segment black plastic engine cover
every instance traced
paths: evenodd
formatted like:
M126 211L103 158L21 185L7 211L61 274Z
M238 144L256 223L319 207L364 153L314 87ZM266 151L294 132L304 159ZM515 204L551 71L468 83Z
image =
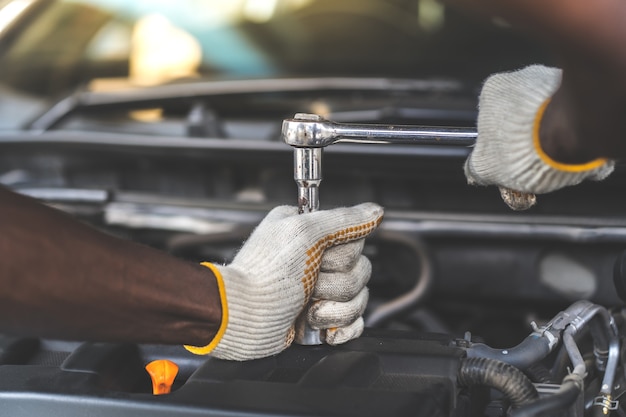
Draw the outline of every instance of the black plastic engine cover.
M194 356L178 347L139 347L132 345L104 344L84 344L69 353L59 366L16 361L16 355L9 356L14 364L0 364L0 416L173 416L359 416L469 416L476 402L466 393L461 396L455 380L463 350L451 346L447 336L370 331L359 339L338 347L322 346L293 346L278 356L247 362L233 362ZM150 395L150 382L142 366L159 356L181 365L181 371L171 394L156 396ZM15 343L24 344L24 340L0 339L2 351L15 350Z

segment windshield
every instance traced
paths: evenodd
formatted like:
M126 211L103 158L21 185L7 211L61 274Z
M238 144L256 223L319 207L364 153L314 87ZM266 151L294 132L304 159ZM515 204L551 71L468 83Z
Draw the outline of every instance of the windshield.
M41 97L56 100L76 89L109 90L127 85L142 86L160 84L182 79L224 79L327 76L410 78L450 78L478 81L490 73L544 60L543 53L536 45L513 33L503 21L484 22L470 18L446 7L435 0L61 0L17 0L5 2L0 12L0 51L2 62L0 80L5 108L7 100L37 107Z

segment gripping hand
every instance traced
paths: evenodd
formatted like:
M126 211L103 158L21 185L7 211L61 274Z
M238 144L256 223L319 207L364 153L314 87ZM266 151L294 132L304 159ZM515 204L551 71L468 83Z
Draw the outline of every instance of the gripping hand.
M296 319L311 297L315 299L305 314L312 328L326 329L326 342L330 344L342 343L359 336L363 329L362 315L368 299L366 284L371 272L371 264L361 253L364 238L372 232L382 220L383 212L381 207L371 202L352 207L321 211L298 215L296 207L280 206L271 211L255 230L230 264L225 266L206 264L217 276L222 298L222 325L215 339L205 347L186 347L190 351L200 354L212 353L215 357L234 360L248 360L277 354L292 343L295 333L294 327Z

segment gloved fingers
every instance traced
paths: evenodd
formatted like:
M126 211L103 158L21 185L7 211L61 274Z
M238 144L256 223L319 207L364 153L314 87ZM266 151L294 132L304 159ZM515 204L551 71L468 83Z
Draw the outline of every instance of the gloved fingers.
M358 317L357 320L347 326L328 329L327 328L325 338L325 342L330 345L337 345L345 343L360 336L364 329L364 321L362 317Z
M352 269L346 272L320 272L318 278L313 295L315 299L343 302L349 301L360 293L370 279L372 267L370 262L365 256L361 255Z
M382 220L383 208L374 203L365 203L352 207L345 207L297 215L297 207L287 206L280 206L270 211L254 231L235 257L233 263L241 264L246 263L245 268L258 268L258 265L267 265L273 261L278 268L285 262L298 262L297 257L307 264L307 280L312 284L321 264L321 259L324 252L331 247L364 238L376 228Z
M467 181L468 185L490 185L482 180L480 176L475 173L473 165L473 151L465 161L464 166L464 171Z
M370 270L369 261L359 261L363 243L359 242L376 228L382 220L383 209L374 202L353 206L298 215L296 207L280 206L269 212L241 248L230 265L223 267L223 282L226 300L224 304L228 319L225 332L213 351L220 358L251 359L276 354L285 348L294 338L293 325L305 305L304 319L324 328L346 327L363 315L368 297L367 289L363 288L369 277ZM323 299L308 307L307 302L313 294L326 250L342 245L339 249L328 251L325 266L334 277L326 277L322 294L329 295L339 292L334 298L345 299L345 302ZM335 339L344 340L355 331L343 330ZM344 285L349 287L340 291L336 289ZM336 280L339 284L331 285L331 280Z
M263 222L273 222L294 216L297 221L307 223L308 228L323 228L326 234L330 234L372 223L380 223L383 213L383 208L374 203L370 202L348 207L341 207L329 210L325 210L298 215L298 207L285 205L276 207L269 212L265 217Z
M359 258L365 243L364 239L359 239L359 240L331 247L325 250L322 256L320 271L325 272L346 272L353 268Z
M341 302L325 300L319 300L312 303L308 309L307 314L307 319L311 327L315 329L326 329L346 326L358 319L362 315L365 310L368 299L368 290L365 286L353 299L345 302Z
M521 211L526 210L535 205L537 200L535 194L531 193L525 193L517 191L504 187L499 187L501 197L506 204L513 210L517 211Z

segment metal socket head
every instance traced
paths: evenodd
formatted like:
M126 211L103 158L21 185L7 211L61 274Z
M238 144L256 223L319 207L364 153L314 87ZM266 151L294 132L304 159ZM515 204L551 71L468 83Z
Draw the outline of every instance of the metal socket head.
M328 146L336 142L337 138L333 128L333 123L326 121L320 116L314 114L298 113L293 118L284 120L282 124L282 130L281 134L284 142L291 146L298 147L319 148Z

